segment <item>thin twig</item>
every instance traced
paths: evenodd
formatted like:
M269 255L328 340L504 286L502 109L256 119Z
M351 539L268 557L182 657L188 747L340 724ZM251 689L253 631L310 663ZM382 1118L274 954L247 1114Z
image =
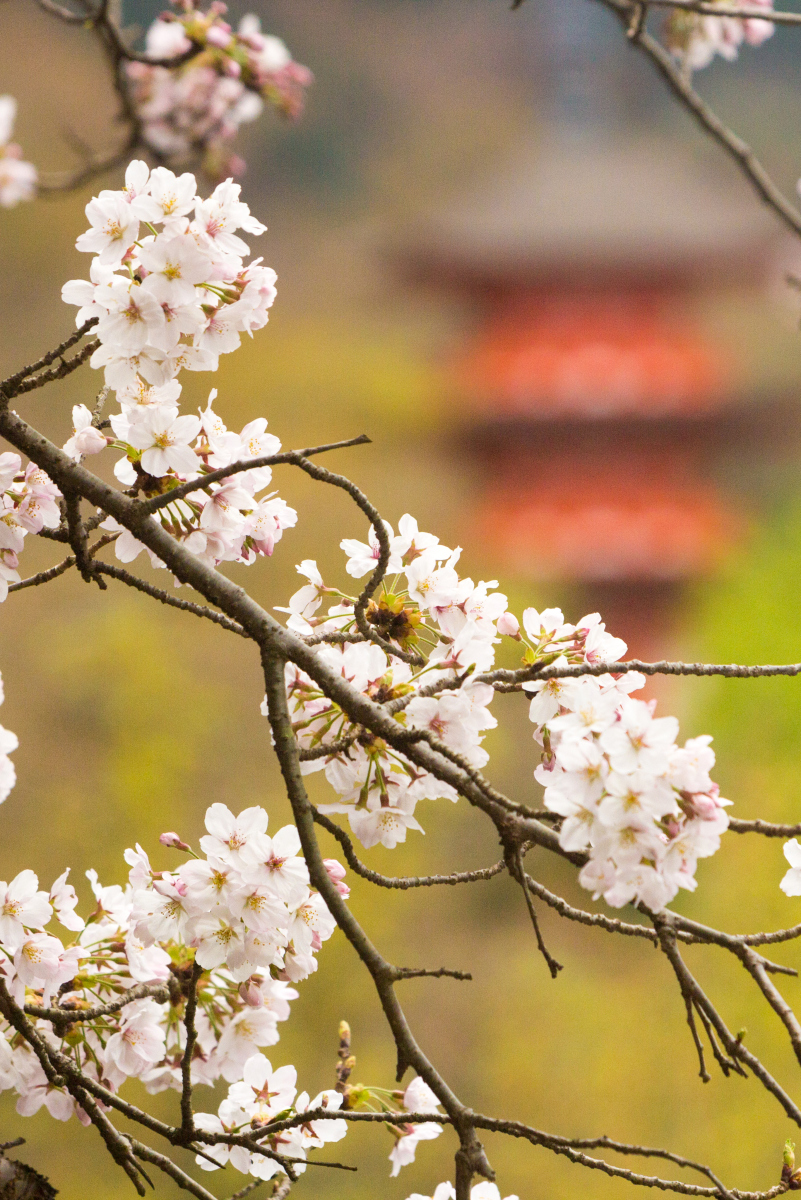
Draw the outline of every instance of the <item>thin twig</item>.
M436 978L452 978L461 981L472 981L473 976L469 973L444 968L432 969L400 968L396 967L393 971L394 978L398 981L421 977Z
M801 835L801 824L776 824L759 819L753 820L746 820L734 818L729 818L728 828L731 832L740 833L757 833L767 837L774 837L789 838L794 836Z
M136 1157L155 1165L165 1174L174 1180L180 1188L189 1192L200 1200L217 1200L212 1194L178 1167L169 1157L156 1151L132 1138L128 1138L131 1148Z
M543 681L551 679L574 678L585 676L620 675L631 672L638 672L649 676L660 675L737 678L756 678L782 676L793 677L801 674L801 663L772 665L711 664L665 661L649 662L633 659L628 661L609 663L581 663L558 667L553 665L524 667L516 670L499 669L474 676L475 681L493 684L500 683L518 685L527 681Z
M8 589L9 593L18 591L44 584L58 577L75 565L75 557L71 554L60 563L48 569L42 571L19 582L11 584Z
M510 872L519 884L524 895L528 911L534 930L538 948L548 967L552 978L556 979L563 966L549 952L542 936L538 920L522 863L522 856L519 847L509 856L508 865Z
M265 1181L260 1179L256 1179L247 1184L242 1188L228 1198L228 1200L242 1200L253 1192L262 1185ZM284 1179L291 1184L287 1177L277 1177L280 1179ZM273 1197L277 1194L274 1190Z
M650 58L673 92L706 132L730 155L764 201L794 233L801 234L801 215L779 189L747 143L730 129L726 125L693 88L689 80L669 51L647 32L643 31L632 43ZM615 13L627 27L630 20L631 4L626 0L598 0L606 7ZM770 15L763 9L761 19Z
M166 605L203 617L240 636L248 638L248 634L243 627L220 613L201 605L174 597L165 591L149 584L125 570L106 563L97 563L95 569L102 574L112 577L136 589Z
M656 943L658 939L655 931L647 926L628 923L599 913L591 913L574 908L560 897L551 892L540 883L525 873L525 878L528 889L564 917L578 923L603 929L607 932L642 938Z
M100 343L96 338L88 343L74 356L70 359L62 359L58 366L54 367L31 379L26 379L14 385L11 391L5 391L5 384L0 385L0 406L7 404L9 400L63 378L72 373L86 361L99 348Z
M461 1152L470 1164L470 1171L491 1179L493 1173L482 1147L475 1134L467 1108L457 1097L418 1046L395 994L390 965L370 941L328 876L315 835L312 807L308 799L297 755L297 746L289 711L284 678L284 661L264 648L262 655L268 701L268 712L276 752L313 885L318 889L339 926L370 973L396 1044L398 1056L398 1080L408 1066L413 1066L451 1117L459 1134ZM457 1195L457 1200L464 1200L466 1190L461 1186L462 1196Z
M142 502L142 510L152 513L181 498L206 489L214 483L223 481L236 474L259 468L284 464L300 465L302 461L316 455L332 451L371 443L371 439L365 433L351 439L298 450L289 451L240 461L200 476L196 480L181 484L162 495L150 498Z
M712 2L712 0L647 0L648 4L657 7L665 7L719 17L733 17L737 18L767 20L774 24L795 25L801 24L801 13L769 10L752 5L738 5Z
M391 553L391 548L386 526L379 512L363 492L350 480L301 457L295 464L316 480L344 490L367 517L375 533L379 546L379 555L376 566L356 601L354 608L354 619L361 634L381 647L386 653L413 665L423 665L424 661L418 652L406 652L399 646L386 640L367 622L366 611L368 603L385 576Z
M170 999L169 988L164 984L139 984L124 993L112 1002L90 1008L52 1007L45 1007L34 1005L24 1005L24 1011L27 1015L63 1024L90 1021L119 1012L128 1004L144 998L151 998L160 1003L167 1003Z
M501 860L491 867L445 875L434 875L418 877L389 877L374 871L359 860L354 850L352 841L344 831L326 816L313 807L313 819L335 837L341 844L346 860L353 871L360 876L381 887L405 890L410 888L469 883L489 879L503 872L506 868L505 860Z
M9 399L13 398L17 393L15 389L20 382L51 364L73 346L92 328L98 323L99 318L95 317L85 322L72 334L53 350L48 352L31 365L23 368L7 378L0 383L0 394Z

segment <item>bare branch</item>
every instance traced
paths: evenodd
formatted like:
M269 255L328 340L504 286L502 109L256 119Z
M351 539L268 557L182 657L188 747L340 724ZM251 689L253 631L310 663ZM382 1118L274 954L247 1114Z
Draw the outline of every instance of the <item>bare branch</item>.
M603 914L593 914L574 908L561 898L550 891L526 873L525 879L528 889L566 918L588 926L601 928L608 932L647 939L653 943L658 941L655 931L647 926L627 923L615 918L610 918Z
M404 889L475 882L491 878L503 872L506 868L505 860L501 860L491 867L446 875L436 875L417 877L388 877L374 871L359 860L355 853L352 842L346 832L312 806L313 819L335 837L341 843L347 863L355 873L375 884L387 888Z
M75 557L71 554L60 563L48 569L44 570L17 583L11 584L8 589L9 593L18 591L44 584L58 577L75 565Z
M228 1198L228 1200L242 1200L253 1192L262 1185L265 1181L260 1179L256 1179L247 1184L241 1189ZM286 1177L277 1177L279 1183L286 1182L291 1188L291 1181ZM277 1187L276 1183L276 1189L272 1194L273 1198L278 1195ZM283 1194L288 1196L289 1186Z
M0 385L0 407L6 405L8 401L20 395L44 386L49 383L62 379L72 373L86 361L99 347L100 343L96 338L84 345L78 353L70 359L61 359L59 365L43 372L33 378L28 378L15 384L12 391L5 391L5 384Z
M328 876L315 836L312 809L307 796L297 756L297 746L291 723L284 681L284 662L265 648L262 655L268 699L268 712L276 751L312 882L319 891L343 932L370 973L395 1041L398 1053L398 1080L411 1065L434 1092L453 1122L459 1134L461 1150L470 1162L470 1171L492 1179L493 1173L472 1126L469 1111L455 1095L418 1046L394 992L391 967L369 940Z
M556 979L563 966L549 952L544 942L526 878L522 863L522 856L518 845L506 861L510 873L520 885L524 895L528 911L534 930L538 948L548 967L552 978Z
M0 382L0 396L4 396L8 400L17 394L16 388L21 382L37 372L49 366L73 346L92 328L96 325L99 319L95 317L90 319L82 325L72 334L53 350L47 353L34 363L22 369L11 376Z
M166 984L139 984L124 993L115 1000L105 1004L87 1008L71 1007L67 1006L45 1007L34 1005L24 1005L24 1011L27 1015L65 1025L95 1020L101 1017L111 1015L120 1011L129 1004L140 999L151 998L160 1003L167 1003L170 999L170 991Z
M81 517L80 508L81 501L78 492L68 491L65 496L66 517L70 544L73 550L76 565L84 581L88 583L97 582L103 591L107 588L107 584L97 574L96 569L89 556L88 541L88 533Z
M162 603L210 620L214 623L245 638L250 636L240 625L221 614L203 606L172 596L165 591L147 583L123 569L104 563L96 563L96 570L100 573L116 579L148 595Z
M757 833L767 837L774 837L789 838L801 834L801 824L776 824L759 819L753 820L746 820L734 818L729 818L728 828L731 832L740 833Z
M179 1187L201 1200L217 1200L212 1194L178 1167L169 1157L156 1151L134 1139L128 1138L131 1148L135 1156L156 1166L177 1183Z
M196 480L181 484L164 494L150 498L142 503L142 510L151 513L181 498L206 489L213 483L222 481L236 474L262 467L285 464L298 465L307 458L327 452L371 443L371 439L365 433L351 439L304 449L284 452L272 455L237 461L229 466L215 470L201 476Z
M700 125L733 159L764 201L794 233L801 234L801 213L791 204L771 178L748 144L730 129L724 123L694 89L668 50L643 29L631 43L650 58L675 95L692 114ZM632 11L630 0L597 0L620 18L625 27L629 27ZM767 15L763 9L762 20Z
M648 676L661 675L737 678L794 677L801 674L801 663L772 665L713 664L663 661L652 662L633 659L622 662L606 663L582 663L565 666L533 666L512 670L501 669L476 675L474 680L495 685L501 684L514 686L514 690L519 690L519 685L527 681L541 681L557 678L575 678L587 675L600 676L608 674L619 675L634 671Z
M398 968L394 968L392 972L393 978L397 981L423 977L434 978L452 978L461 981L472 981L473 976L469 973L444 968L432 969Z
M193 1053L197 1039L197 1030L195 1026L195 1018L197 1006L197 983L204 970L195 960L193 966L184 1016L184 1025L186 1033L186 1044L182 1060L181 1125L182 1138L187 1142L193 1140L195 1133L194 1118L192 1106L192 1090L191 1069Z
M647 6L672 8L678 10L722 17L768 20L772 23L782 25L801 25L801 13L771 10L767 11L754 5L742 5L722 3L715 3L710 0L647 0Z

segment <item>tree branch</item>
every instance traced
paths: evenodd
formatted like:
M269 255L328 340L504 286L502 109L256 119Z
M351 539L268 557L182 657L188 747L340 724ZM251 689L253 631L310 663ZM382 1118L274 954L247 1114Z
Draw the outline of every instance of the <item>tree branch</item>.
M748 144L730 129L724 123L693 88L669 51L644 30L631 42L651 60L674 94L696 119L700 125L732 158L763 200L795 234L801 234L801 213L791 204L771 178ZM627 28L634 8L628 0L596 0L616 14ZM763 10L761 19L770 19L771 15ZM717 14L723 15L718 7Z

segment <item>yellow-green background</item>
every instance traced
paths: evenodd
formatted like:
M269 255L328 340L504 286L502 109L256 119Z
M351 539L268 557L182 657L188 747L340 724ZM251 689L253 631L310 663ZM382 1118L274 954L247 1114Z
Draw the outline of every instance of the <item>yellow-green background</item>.
M452 448L441 363L469 319L464 307L402 289L380 257L381 241L415 213L455 195L474 170L514 139L542 134L549 113L535 0L514 16L500 1L289 0L258 11L318 75L307 118L295 129L266 118L244 137L251 166L245 196L271 229L257 249L280 270L279 299L269 326L211 376L189 376L186 402L201 403L212 383L219 389L218 410L234 428L262 413L287 447L369 432L374 446L341 454L335 464L363 485L391 521L409 509L447 542L465 544L464 567L477 578L497 573L487 549L471 548L471 472ZM782 1142L793 1130L779 1108L754 1084L735 1077L701 1084L678 990L663 960L649 947L569 925L542 913L544 936L566 968L554 983L536 953L520 895L501 878L475 887L395 895L353 881L352 908L390 959L402 964L470 969L475 982L413 981L401 993L419 1040L463 1099L478 1109L570 1135L608 1134L706 1159L731 1186L765 1189L778 1179ZM265 804L274 828L288 817L258 707L262 694L256 655L235 637L111 585L104 595L68 575L46 588L12 596L0 610L0 661L7 697L1 720L20 736L17 787L0 812L0 875L33 865L46 885L68 865L85 897L84 869L96 865L105 883L124 881L123 849L139 840L160 867L172 861L156 839L168 827L195 841L208 803ZM690 595L668 651L695 659L797 661L801 570L801 489L787 464L755 475L753 536L720 574ZM739 815L796 821L801 815L799 682L689 680L663 688L662 699L681 715L684 735L712 732L719 758L716 777ZM68 166L70 129L102 148L113 135L113 102L88 34L57 27L25 0L7 0L0 10L0 88L21 98L19 137L40 166ZM11 370L65 336L73 316L57 299L62 281L86 272L87 260L72 249L91 189L0 214L0 357ZM337 1022L351 1021L359 1080L392 1086L393 1051L366 974L337 932L301 992L271 1060L294 1062L310 1092L332 1084ZM801 173L801 91L793 74L798 34L788 33L789 46L709 74L709 90L760 144L784 183ZM680 899L681 910L734 931L793 924L801 910L778 890L782 844L728 836L718 857L700 866L698 895ZM301 516L269 561L230 570L266 606L282 604L297 585L294 563L315 556L329 580L345 583L337 541L366 532L355 509L286 469L275 482ZM0 1138L25 1134L25 1158L50 1176L68 1200L129 1196L130 1183L112 1167L91 1129L17 1117L7 1095L0 1099ZM311 1169L297 1187L298 1197L399 1200L451 1176L452 1135L421 1147L416 1164L390 1182L384 1131L354 1129L339 1153L361 1169L355 1177ZM498 855L490 827L466 806L439 802L419 811L426 832L395 852L370 851L369 864L397 874L488 865ZM731 1028L748 1027L748 1042L796 1097L801 1078L778 1021L722 951L687 952ZM529 1200L626 1196L630 1187L517 1142L487 1139L503 1192ZM520 697L497 698L501 729L486 738L498 785L522 801L535 799L533 744ZM597 48L623 98L610 119L641 122L701 144L629 58L616 58L602 24ZM89 371L19 402L20 411L55 437L66 437L71 403L92 398L99 380ZM801 342L782 335L780 319L752 308L752 351L782 375L798 376ZM544 882L586 906L569 868L534 854L529 865ZM572 598L521 579L501 580L518 610ZM26 575L54 560L55 547L30 541L23 560ZM238 1184L206 1175L204 1183L227 1196ZM781 962L801 963L794 944L776 951ZM801 1000L798 981L780 980L790 1002ZM175 1111L173 1094L152 1101L160 1113ZM581 21L586 0L563 0ZM178 1194L159 1177L157 1196Z

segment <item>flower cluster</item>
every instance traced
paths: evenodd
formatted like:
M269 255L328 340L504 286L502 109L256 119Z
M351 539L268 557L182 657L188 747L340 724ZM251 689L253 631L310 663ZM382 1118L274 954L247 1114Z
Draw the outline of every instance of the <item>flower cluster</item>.
M665 36L667 44L688 70L696 70L708 66L717 54L730 62L737 58L740 46L744 43L757 47L774 33L774 25L770 20L755 18L742 19L724 16L709 15L673 9L665 21ZM754 7L770 12L773 8L773 0L756 0Z
M546 809L562 817L558 839L564 850L589 852L589 860L578 876L582 885L614 907L639 902L660 911L681 889L695 890L697 860L715 853L728 823L723 800L708 774L715 760L708 735L689 739L682 749L677 745L678 723L674 717L654 717L655 704L630 697L646 683L643 674L633 672L617 675L559 677L523 685L532 695L530 718L537 728L534 735L545 751L534 776L543 786ZM560 655L554 665L566 665L579 652L591 661L588 648L601 627L596 613L575 627L565 623L560 609L524 612L524 626L540 652L569 645L574 653ZM625 651L625 644L617 643L623 648L605 659L611 663Z
M415 1077L401 1094L393 1093L383 1101L383 1107L388 1113L388 1129L395 1139L395 1143L390 1153L391 1177L396 1177L402 1168L414 1161L418 1144L422 1141L434 1140L442 1133L442 1126L433 1121L416 1123L403 1122L403 1113L434 1114L438 1113L439 1102L430 1087L419 1077ZM387 1100L400 1107L395 1109L394 1116Z
M219 185L207 200L200 199L193 174L176 175L163 166L150 171L146 163L136 159L128 166L122 191L104 190L85 207L91 228L77 239L76 248L94 255L89 280L70 280L61 291L65 302L79 306L77 326L97 317L96 336L102 344L91 358L91 366L105 369L106 384L117 390L134 391L144 382L159 386L175 378L181 370L216 370L220 355L237 349L242 335L264 327L275 296L275 272L257 261L244 265L249 248L237 231L258 235L266 230L240 199L240 188L229 179Z
M260 1053L250 1057L243 1066L242 1078L229 1087L227 1098L220 1103L217 1114L198 1113L195 1119L196 1127L208 1133L252 1133L280 1117L285 1118L321 1108L338 1111L343 1104L343 1096L335 1090L325 1090L310 1100L308 1092L297 1094L295 1067L285 1066L274 1070L266 1057ZM310 1119L306 1122L266 1137L260 1143L263 1147L294 1161L294 1168L299 1174L305 1170L304 1160L309 1148L321 1148L325 1143L340 1141L348 1132L347 1122L341 1119ZM195 1160L202 1169L211 1172L229 1163L237 1170L260 1179L269 1179L282 1170L279 1160L241 1146L219 1144L208 1148Z
M102 344L90 359L94 368L104 367L106 383L116 390L120 408L108 422L115 437L105 437L84 404L73 408L74 433L63 448L76 459L102 451L108 443L125 452L114 473L126 487L137 485L146 497L167 493L180 483L198 481L198 490L161 508L155 519L190 550L214 566L225 560L252 563L258 555L270 555L285 529L295 525L296 513L274 494L260 495L272 480L270 466L255 468L203 487L202 476L240 461L273 455L281 449L279 440L266 432L267 420L255 419L238 434L228 430L212 406L215 390L199 416L179 414L180 370L216 370L219 355L237 349L242 334L264 327L275 295L275 273L258 261L244 266L248 248L237 231L259 234L264 228L239 198L239 187L228 179L206 200L199 199L194 175L177 175L162 166L151 172L143 161L129 164L123 191L104 191L86 207L91 229L77 240L78 249L95 254L88 280L71 280L61 291L65 301L79 306L77 325L96 317L95 333ZM131 562L144 546L110 518L102 526L117 537L116 554L122 562Z
M22 159L22 151L19 145L11 141L17 106L16 101L11 95L1 95L0 100L0 207L12 207L23 200L30 200L34 197L38 177L35 167Z
M148 29L145 52L159 63L127 62L126 73L131 98L141 124L143 141L159 155L171 159L184 159L198 151L204 154L204 170L213 177L242 173L244 162L229 149L240 125L258 118L266 100L287 116L297 117L303 109L305 89L313 82L310 70L294 61L282 40L262 33L257 16L246 15L235 32L223 18L227 6L215 1L206 12L196 9L192 0L172 0L177 12L162 14ZM177 58L175 67L163 64Z
M470 1200L501 1200L501 1194L496 1184L487 1181L483 1181L471 1187ZM418 1193L412 1194L407 1200L456 1200L456 1191L452 1184L447 1182L438 1185L432 1197L425 1197ZM510 1195L506 1200L520 1200L517 1196Z
M19 582L18 557L28 533L38 533L43 529L52 529L59 525L61 518L59 504L60 492L45 473L30 462L24 470L19 455L10 452L0 453L0 603L7 598L9 584Z
M109 421L118 439L114 444L128 453L115 465L116 476L127 485L139 484L146 495L164 494L181 481L198 480L198 489L162 507L154 519L198 557L214 566L226 560L252 564L259 555L271 555L284 530L295 525L298 514L273 493L257 497L271 483L271 467L256 467L203 487L203 475L238 461L273 455L281 449L278 439L266 432L267 421L263 418L250 422L239 434L229 431L211 406L217 392L212 391L207 408L197 416L180 416L175 402L181 386L175 381L161 387L139 387L136 393L123 392L118 396L123 410ZM133 561L145 546L112 518L105 519L102 529L119 535L115 543L116 558L125 563ZM149 551L153 566L164 564Z
M452 552L407 515L400 520L398 535L387 525L390 552L386 575L395 578L366 609L366 620L382 637L382 646L362 639L355 621L356 598L325 585L315 563L307 559L298 569L309 581L289 601L287 625L296 632L323 640L318 652L322 661L372 700L385 706L403 728L426 730L470 767L483 767L488 758L482 735L497 724L488 709L495 692L485 673L492 666L500 633L525 645L524 665L615 664L627 650L624 642L608 633L597 612L570 626L559 610L525 610L522 629L493 582L476 584L457 575L458 549ZM580 883L615 906L638 901L660 910L681 888L694 889L697 860L715 852L728 822L717 787L708 776L715 759L706 736L677 747L678 721L654 716L654 705L631 697L646 681L639 673L555 677L523 684L532 695L530 715L544 753L534 775L545 788L545 806L560 817L559 840L564 849L590 852ZM422 829L413 813L422 798L457 798L452 787L412 764L402 752L352 722L305 672L287 663L286 680L295 733L304 752L303 772L322 770L339 799L319 806L322 812L345 814L363 846L404 842L407 829ZM344 539L348 573L358 579L373 571L381 553L374 530L367 544ZM393 642L402 651L417 650L419 662L392 654ZM325 617L316 615L326 595L336 600Z
M15 767L8 756L18 747L18 740L15 734L0 725L0 803L6 799L15 785L16 780ZM2 678L0 675L0 705L4 700L4 692Z
M353 617L356 598L325 586L314 561L306 560L297 569L310 581L289 600L288 627L302 634L352 633L355 641L321 646L317 652L323 662L376 702L389 704L402 727L427 730L477 768L485 765L489 756L481 744L485 731L497 725L488 708L495 692L472 676L493 666L499 619L506 615L507 599L502 593L490 591L497 583L460 578L455 568L461 551L442 546L434 535L419 531L416 521L408 514L401 518L397 535L387 526L392 549L386 574L396 577L391 589L385 585L378 601L370 601L365 619L390 649L362 641ZM422 829L413 813L420 799L458 798L452 787L418 768L384 741L355 726L302 670L287 663L286 677L294 728L302 748L316 754L302 765L305 772L323 770L340 800L321 806L321 811L347 814L353 832L366 847L381 843L389 848L405 840L407 829ZM373 530L367 544L346 538L341 544L348 557L347 572L356 579L373 572L381 551ZM428 650L417 667L391 653L393 642L400 650ZM326 618L315 616L326 594L337 597Z
M290 986L316 970L316 953L335 925L320 895L310 888L294 825L267 836L267 814L262 808L249 808L235 817L223 804L211 805L199 857L173 833L162 835L162 842L192 855L175 871L155 871L140 845L124 854L130 868L128 886L101 886L94 871L88 871L96 906L85 921L75 912L77 897L65 871L48 893L38 890L37 876L25 869L10 884L0 883L0 977L17 1004L56 1005L67 1019L59 1025L39 1016L35 1023L42 1037L90 1077L115 1093L128 1078L138 1078L151 1093L181 1086L181 1064L186 1043L185 1003L191 981L197 979L196 1045L191 1064L192 1083L213 1086L220 1077L233 1084L249 1081L256 1068L244 1068L262 1049L279 1041L278 1023L289 1016L289 1002L299 994ZM35 1053L6 1027L0 1025L0 1087L17 1091L19 1113L30 1115L44 1105L56 1119L86 1118L67 1090L49 1084ZM68 945L45 929L54 917L77 936ZM98 1005L100 1014L83 1022L74 1016ZM125 995L137 985L147 985L132 998Z

